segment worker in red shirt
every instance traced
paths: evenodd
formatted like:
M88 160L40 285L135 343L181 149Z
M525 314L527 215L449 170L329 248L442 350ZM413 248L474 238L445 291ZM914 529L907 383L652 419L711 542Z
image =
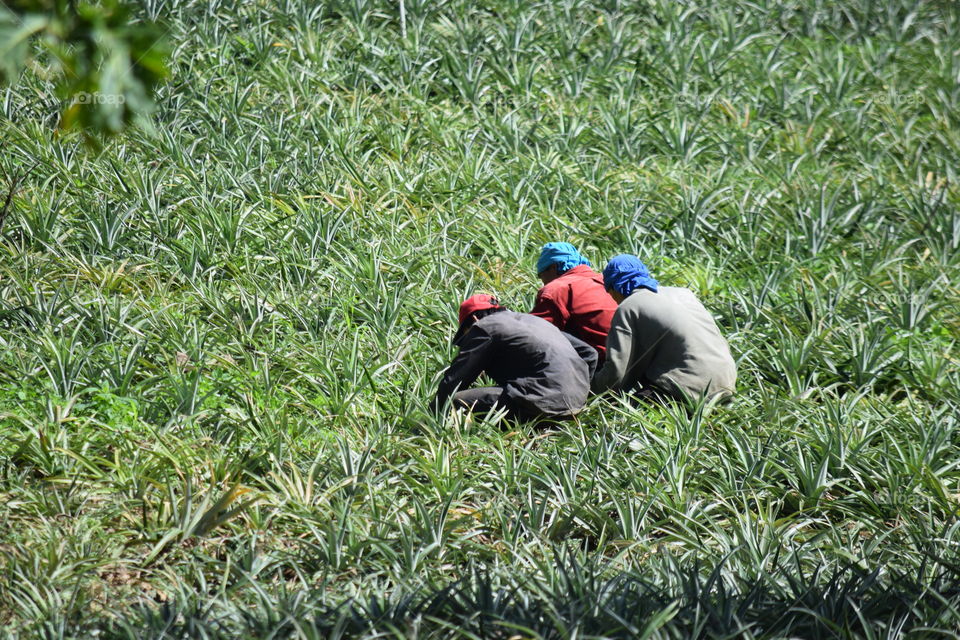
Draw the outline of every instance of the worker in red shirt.
M538 276L544 285L538 292L531 314L547 320L561 330L571 334L590 345L597 351L599 363L603 363L606 353L606 340L617 305L607 293L601 275L590 269L590 263L572 244L564 242L550 242L543 246L537 265Z

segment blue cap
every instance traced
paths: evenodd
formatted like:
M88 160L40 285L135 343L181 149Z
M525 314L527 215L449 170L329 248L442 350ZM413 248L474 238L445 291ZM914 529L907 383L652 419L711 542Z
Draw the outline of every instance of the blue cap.
M584 265L590 265L590 262L580 254L576 248L571 244L566 242L550 242L543 246L537 264L537 274L541 273L556 263L558 273L562 273L577 266Z
M620 254L611 259L606 266L603 272L604 285L609 289L613 289L626 298L638 288L646 288L656 293L658 289L658 282L652 278L647 267L636 256L625 254Z

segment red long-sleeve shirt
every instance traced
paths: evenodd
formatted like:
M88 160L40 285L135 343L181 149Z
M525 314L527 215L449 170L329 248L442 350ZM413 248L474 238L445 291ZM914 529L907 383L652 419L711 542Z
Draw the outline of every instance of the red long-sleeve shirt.
M539 290L531 314L546 319L560 329L577 337L596 349L601 362L606 358L606 341L612 318L617 308L617 304L605 290L602 277L585 264L568 270Z

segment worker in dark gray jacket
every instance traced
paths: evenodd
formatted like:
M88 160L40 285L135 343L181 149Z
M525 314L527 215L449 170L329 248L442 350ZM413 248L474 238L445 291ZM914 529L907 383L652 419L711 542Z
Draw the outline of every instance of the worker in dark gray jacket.
M727 342L721 334L712 316L688 288L662 287L650 275L647 267L634 256L620 255L611 260L603 272L605 288L619 305L613 317L607 340L607 359L592 381L592 391L599 393L609 389L628 391L649 399L671 398L693 400L701 397L727 397L733 393L736 379L736 368Z
M597 351L584 342L559 330L546 320L527 314L508 311L491 296L480 294L467 299L460 307L460 327L453 341L460 349L441 381L434 404L438 411L452 398L452 406L482 412L505 407L510 416L518 419L567 418L579 412L584 406L597 360ZM482 373L486 373L497 386L467 389Z

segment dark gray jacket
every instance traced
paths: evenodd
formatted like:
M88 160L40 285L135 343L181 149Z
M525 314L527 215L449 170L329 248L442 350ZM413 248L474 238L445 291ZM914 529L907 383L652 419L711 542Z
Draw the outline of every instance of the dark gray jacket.
M455 391L466 389L484 372L499 386L504 388L504 397L510 408L523 414L556 417L571 416L584 407L597 360L596 350L584 342L559 330L547 320L527 314L509 311L500 311L481 318L455 343L461 349L441 380L434 406L441 407Z

